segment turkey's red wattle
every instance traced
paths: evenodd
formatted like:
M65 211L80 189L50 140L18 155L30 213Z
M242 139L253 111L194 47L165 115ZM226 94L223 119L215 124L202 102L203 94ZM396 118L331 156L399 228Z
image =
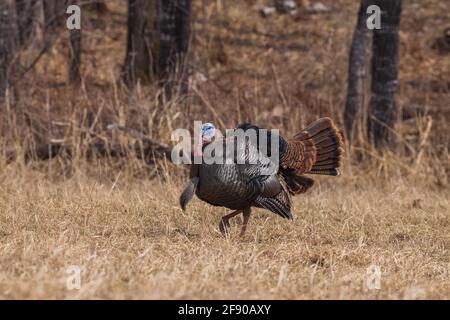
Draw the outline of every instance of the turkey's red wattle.
M195 146L194 151L194 156L199 157L203 156L202 155L203 141L203 140L201 137L200 140Z

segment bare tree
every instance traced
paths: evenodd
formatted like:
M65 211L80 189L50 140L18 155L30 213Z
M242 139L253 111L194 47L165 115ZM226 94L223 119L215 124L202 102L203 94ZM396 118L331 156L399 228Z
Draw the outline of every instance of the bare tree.
M64 24L64 20L66 9L66 0L42 0L43 2L44 15L45 27L47 28L52 27L56 27L60 26Z
M82 39L82 33L81 29L73 29L69 30L70 34L69 59L69 82L72 83L79 84L81 81L81 75L80 71L81 61ZM69 0L68 3L70 5L79 5L79 0Z
M147 1L141 0L128 0L128 24L127 53L124 68L124 77L127 83L134 83L139 79L146 81L159 80L159 84L167 89L173 87L174 80L178 79L184 88L187 88L186 57L189 43L191 0L155 0Z
M367 8L374 0L361 0L360 9L359 7L357 22L354 32L351 46L348 67L347 92L346 104L344 114L344 122L347 138L352 141L356 132L364 129L363 112L365 105L364 97L367 63L370 56L370 43L371 33L366 25L367 15Z
M138 80L150 81L154 79L156 54L157 24L156 18L157 8L157 0L128 0L128 23L127 48L126 57L123 70L124 76L124 80L129 84L133 84Z
M0 97L4 96L4 94L10 83L11 68L17 46L17 35L16 20L15 9L13 0L3 0L0 4Z
M17 20L19 39L21 45L25 45L28 40L33 37L34 28L37 20L38 10L39 3L38 0L15 0Z
M374 29L372 48L372 63L371 67L372 73L371 96L369 107L368 130L371 141L379 148L385 146L391 142L392 132L397 116L397 107L395 101L395 94L397 90L398 57L399 37L399 30L402 0L377 0L373 2L381 8L381 29Z
M182 91L186 91L187 87L187 71L186 58L188 49L190 34L191 0L165 0L160 2L160 45L159 68L159 77L162 85L171 88L173 84L175 75L177 75L181 85Z

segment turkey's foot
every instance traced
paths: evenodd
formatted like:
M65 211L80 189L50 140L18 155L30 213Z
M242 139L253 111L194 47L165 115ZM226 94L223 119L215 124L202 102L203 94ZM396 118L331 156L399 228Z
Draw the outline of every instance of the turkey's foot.
M241 228L240 237L243 237L246 231L247 226L250 216L251 211L249 207L248 209L243 210L243 220Z
M241 210L237 210L233 212L222 217L222 218L219 224L219 228L220 232L224 235L226 235L230 226L229 220L241 212Z

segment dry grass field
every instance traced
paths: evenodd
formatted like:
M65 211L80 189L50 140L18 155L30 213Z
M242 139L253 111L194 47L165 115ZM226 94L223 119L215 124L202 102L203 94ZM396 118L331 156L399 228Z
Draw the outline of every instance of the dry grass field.
M255 209L246 237L238 238L238 217L233 223L230 235L226 239L218 232L218 220L226 210L210 207L195 199L185 215L178 206L178 195L182 181L165 181L128 179L126 171L103 181L80 173L65 181L51 182L38 173L26 171L18 175L19 168L2 168L0 193L0 298L29 298L174 299L209 299L213 298L240 299L354 299L386 298L391 299L450 299L450 201L447 190L440 190L420 175L413 177L399 174L381 179L368 173L346 171L342 177L320 179L313 191L295 199L294 221L287 221L267 212ZM81 288L70 291L67 286L67 268L73 265L81 267ZM381 273L380 288L369 290L367 270L372 265L379 266Z
M364 140L348 146L346 163L341 177L316 177L317 184L307 193L294 199L294 221L287 221L263 210L254 210L245 237L238 238L240 217L233 219L230 236L223 238L218 229L219 218L228 211L193 200L184 214L178 206L178 198L187 178L187 170L161 160L149 165L134 157L124 158L86 157L86 144L100 139L131 144L136 140L125 133L108 130L107 125L115 122L133 128L170 145L170 132L176 128L192 128L192 120L213 121L220 129L231 128L243 120L281 129L282 134L291 135L319 116L330 116L342 127L348 54L359 1L349 0L321 1L333 9L328 13L312 15L304 12L301 0L299 15L261 18L258 11L266 1L258 0L207 1L204 11L196 0L190 57L192 95L186 104L175 100L162 106L157 103L155 86L139 86L131 93L116 83L124 57L126 33L126 14L123 0L108 1L109 14L102 16L87 12L83 34L83 83L80 89L65 85L66 73L67 33L55 34L52 47L18 85L19 96L8 95L0 116L0 299L215 299L450 299L450 170L449 145L450 58L432 52L430 44L450 22L448 2L439 0L421 1L405 0L400 39L399 92L397 96L401 113L395 134L399 137L397 149L378 154ZM46 139L62 141L73 146L71 157L63 153L50 161L23 161L26 149ZM81 267L80 288L72 290L67 286L71 266ZM367 285L372 267L380 268L380 285L378 289ZM39 50L32 48L20 56L26 66ZM12 148L18 156L12 161L6 151ZM103 27L94 29L92 21Z

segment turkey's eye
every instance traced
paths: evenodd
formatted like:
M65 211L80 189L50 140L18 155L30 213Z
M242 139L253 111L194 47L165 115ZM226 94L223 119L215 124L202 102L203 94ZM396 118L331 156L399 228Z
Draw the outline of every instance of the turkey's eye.
M215 133L215 130L213 129L209 129L209 128L205 130L204 131L202 137L204 141L209 142L211 142L213 137L214 137Z

